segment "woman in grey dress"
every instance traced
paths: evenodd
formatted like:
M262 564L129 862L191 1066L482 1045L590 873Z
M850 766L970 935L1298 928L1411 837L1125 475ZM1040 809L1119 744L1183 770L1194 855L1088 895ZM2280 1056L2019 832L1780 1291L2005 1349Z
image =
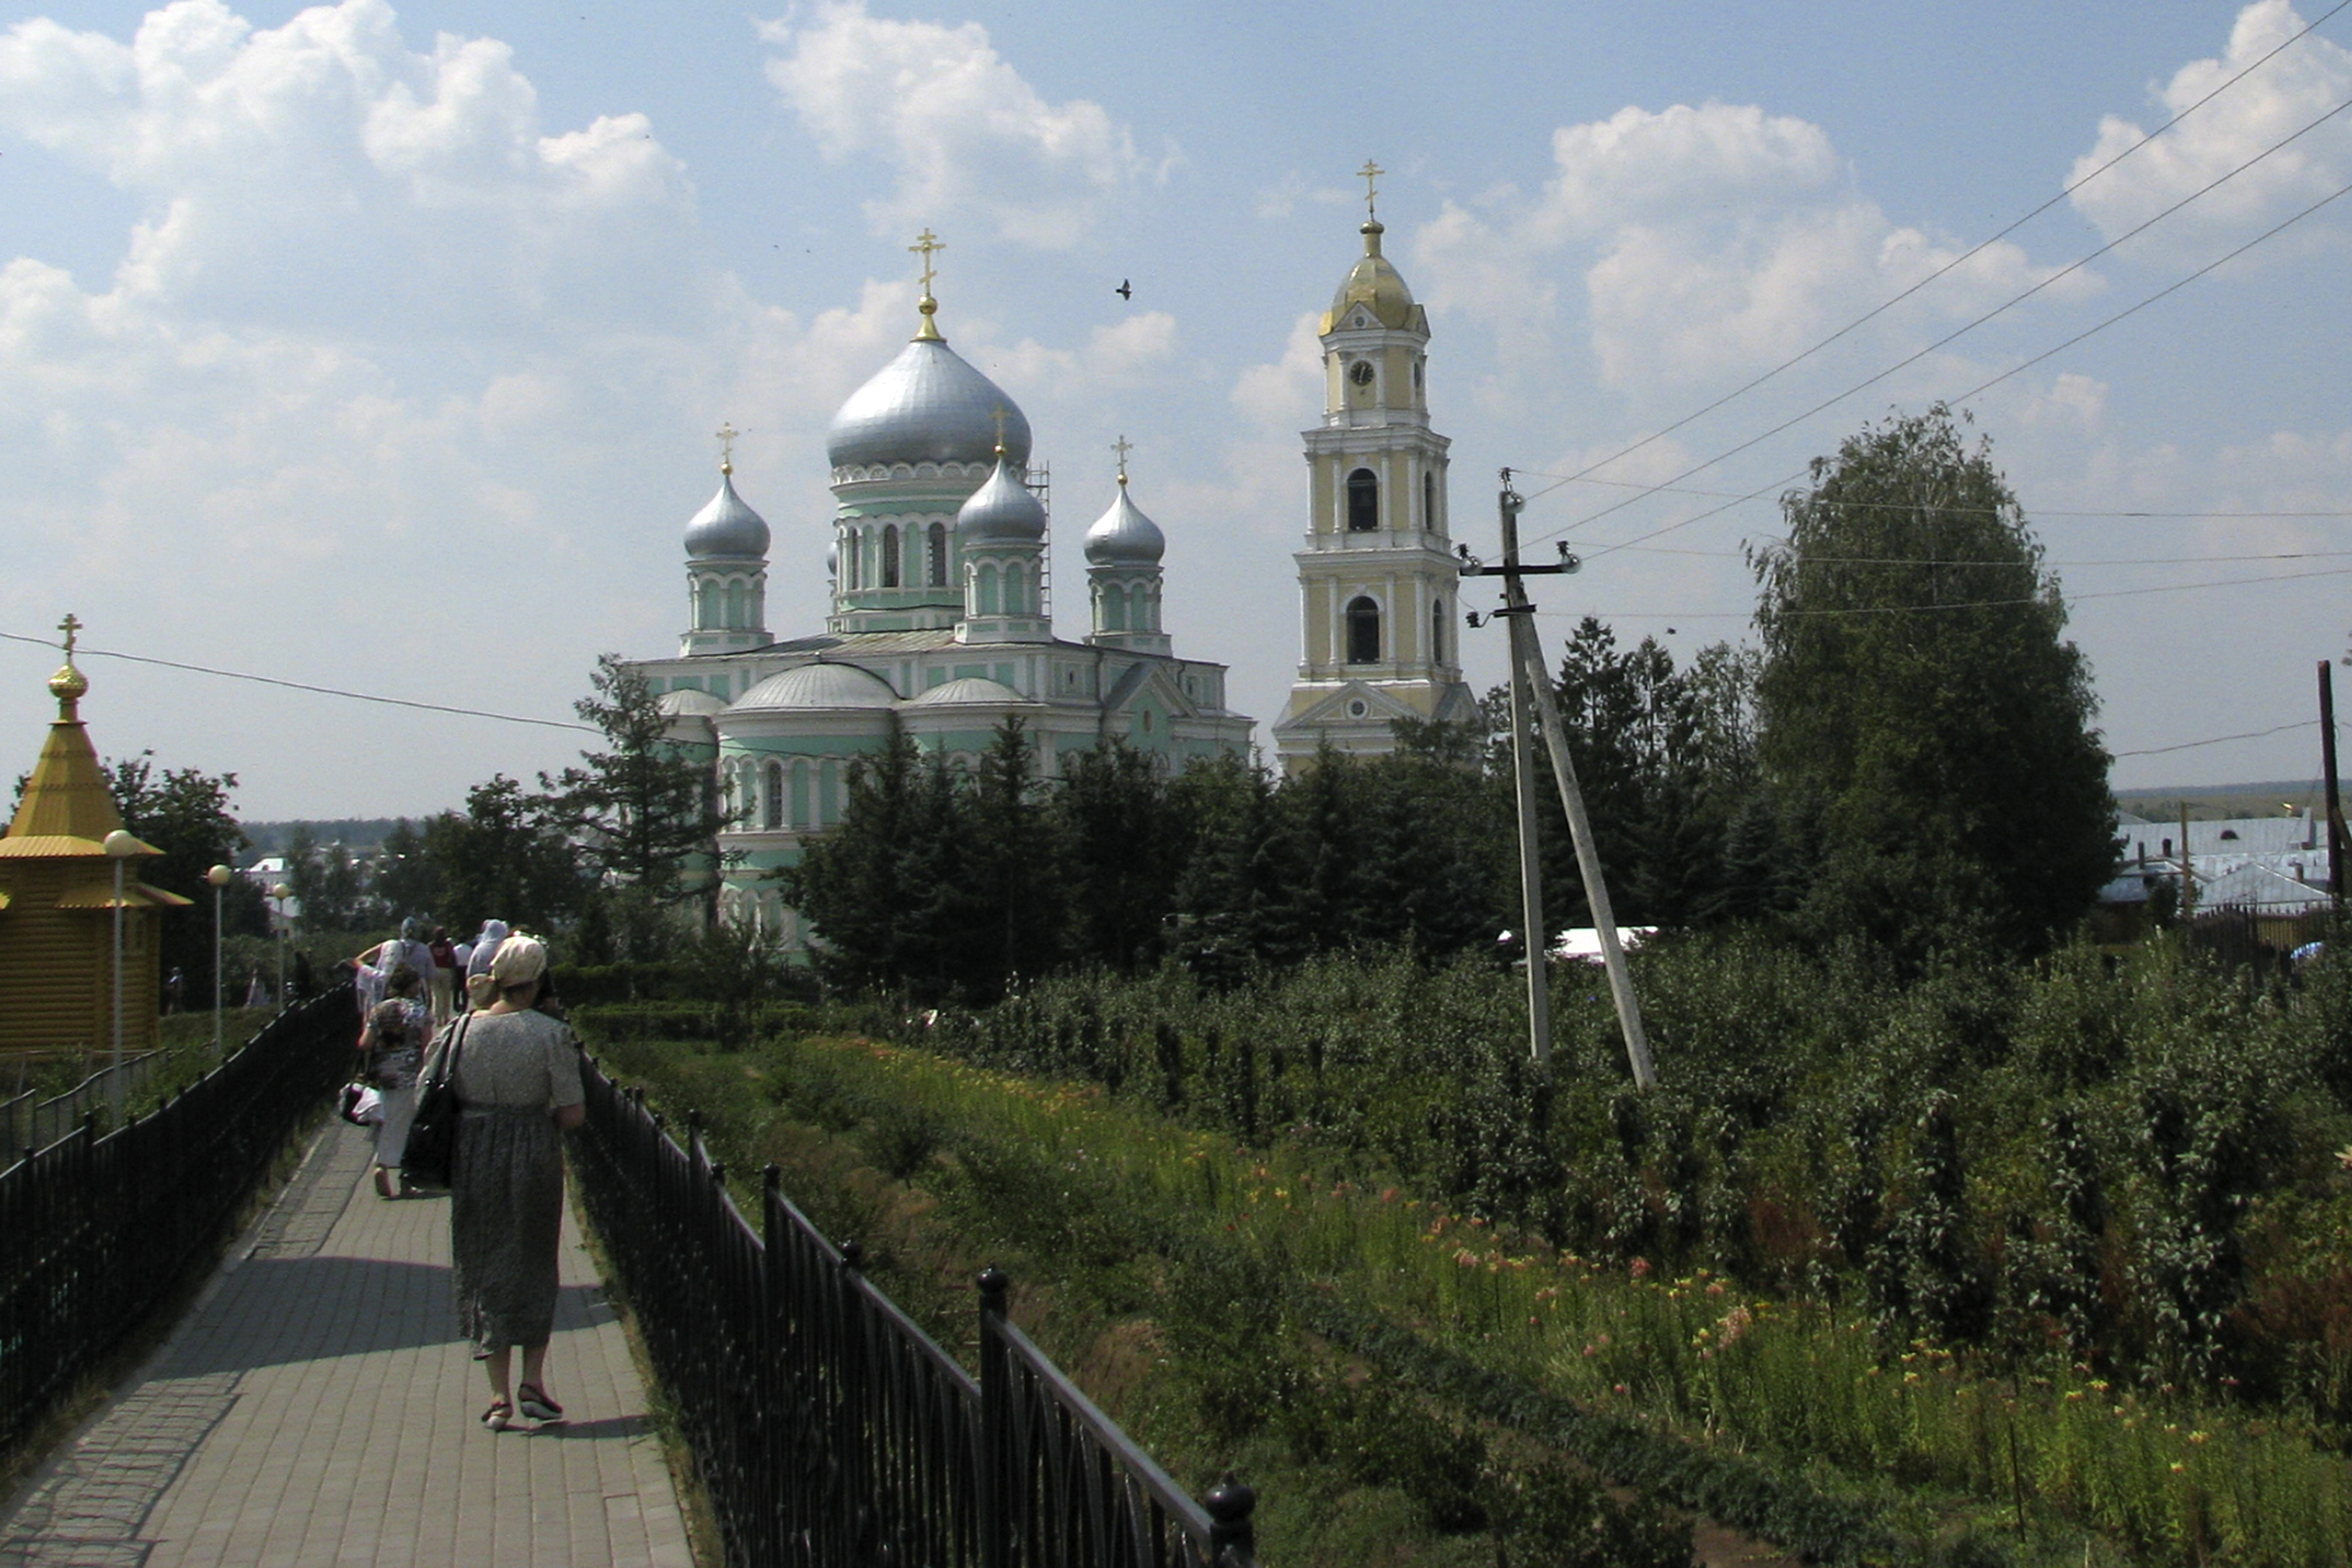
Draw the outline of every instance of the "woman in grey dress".
M577 1045L566 1025L533 1010L548 963L544 945L529 936L514 935L503 941L490 966L499 1000L444 1033L426 1068L428 1079L438 1071L441 1055L455 1048L457 1093L464 1108L452 1171L452 1247L459 1329L486 1369L495 1397L481 1419L492 1431L506 1429L517 1412L541 1424L560 1423L565 1413L546 1391L544 1363L558 1293L557 1256L563 1200L562 1131L579 1126L585 1115ZM511 1351L519 1344L523 1352L522 1382L510 1387Z

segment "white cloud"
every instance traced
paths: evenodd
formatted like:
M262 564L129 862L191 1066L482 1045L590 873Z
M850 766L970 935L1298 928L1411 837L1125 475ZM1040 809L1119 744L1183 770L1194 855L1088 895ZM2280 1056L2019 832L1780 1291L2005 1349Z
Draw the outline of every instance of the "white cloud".
M1553 134L1554 175L1535 201L1506 195L1468 207L1453 204L1413 237L1417 285L1433 310L1457 311L1496 331L1504 372L1526 372L1552 358L1553 337L1580 315L1604 383L1628 394L1668 392L1769 368L1952 260L1959 250L1894 221L1845 184L1843 165L1821 128L1750 107L1712 103L1653 111L1631 107L1602 121L1560 128ZM1879 322L1871 342L1916 345L1923 326L1959 321L2049 276L2013 246L1992 245ZM2053 289L2062 298L2095 290L2096 279L2079 273Z
M787 19L761 24L761 36L785 53L771 60L766 73L828 159L874 155L897 172L894 194L866 205L877 229L940 223L968 213L990 222L1002 238L1044 249L1067 248L1079 241L1104 199L1152 172L1135 149L1131 133L1092 100L1049 103L992 47L985 27L892 20L869 16L860 0L835 0L820 5L807 26Z
M2352 51L2315 33L2294 42L2168 132L2073 194L2073 205L2109 237L2124 233L2287 138L2352 96ZM2238 242L2352 181L2352 117L2339 117L2312 131L2166 220L2128 247L2142 255L2203 258L2224 242ZM2240 12L2222 56L2185 64L2152 96L2168 120L2297 33L2305 25L2288 0L2258 0ZM2143 139L2146 132L2136 122L2112 115L2102 119L2097 142L2075 163L2070 179L2079 180Z
M129 44L36 19L0 35L0 125L133 195L146 205L115 280L120 294L220 319L279 325L331 320L395 339L511 332L520 319L637 316L676 308L677 261L663 259L692 221L692 200L680 168L640 114L602 118L583 129L542 135L533 90L502 42L441 36L429 55L407 50L384 0L349 0L300 12L280 28L257 30L217 0L177 0L146 17Z

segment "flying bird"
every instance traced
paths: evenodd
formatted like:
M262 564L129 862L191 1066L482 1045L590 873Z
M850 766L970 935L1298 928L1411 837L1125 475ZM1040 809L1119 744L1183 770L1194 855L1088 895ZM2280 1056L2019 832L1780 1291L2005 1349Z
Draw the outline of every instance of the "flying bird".
M1122 283L1113 291L1125 300L1131 300L1132 291L1130 281L1123 279Z

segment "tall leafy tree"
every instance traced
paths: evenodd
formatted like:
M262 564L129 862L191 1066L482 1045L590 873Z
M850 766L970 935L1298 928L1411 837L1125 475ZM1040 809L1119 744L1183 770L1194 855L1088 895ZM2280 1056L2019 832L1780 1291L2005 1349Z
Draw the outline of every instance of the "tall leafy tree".
M464 813L445 812L426 820L421 833L421 855L440 891L433 912L459 937L471 933L484 919L497 918L519 929L540 931L569 922L580 911L590 885L559 818L545 797L527 793L520 781L498 774L468 789Z
M321 931L343 931L360 929L369 914L363 876L341 842L320 843L309 823L297 823L289 832L284 850L287 866L286 883L299 909L299 917L306 929Z
M135 868L140 880L194 900L194 909L166 915L161 925L160 960L164 974L176 967L184 975L184 997L191 1007L211 1005L213 890L205 876L215 863L235 866L248 842L231 809L236 773L208 774L193 768L156 770L149 752L139 755L102 764L109 788L128 831L164 853ZM221 890L223 931L228 935L268 933L268 913L261 889L240 875Z
M1760 763L1789 813L1818 820L1822 849L1801 913L1816 930L1861 932L1909 959L1976 939L2014 951L2037 950L2089 909L2113 864L2112 810L2090 673L2079 648L2063 636L2067 608L2020 507L1982 441L1970 447L1950 411L1943 405L1865 428L1811 466L1811 485L1784 498L1788 543L1756 555L1763 660L1758 681Z

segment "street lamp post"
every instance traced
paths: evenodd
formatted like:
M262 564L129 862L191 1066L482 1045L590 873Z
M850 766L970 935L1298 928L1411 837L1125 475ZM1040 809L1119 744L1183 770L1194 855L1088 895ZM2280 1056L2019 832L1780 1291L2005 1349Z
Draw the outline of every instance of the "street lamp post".
M287 948L290 929L285 909L286 901L293 896L291 887L279 882L271 889L271 896L278 905L278 954L277 1000L278 1005L282 1010L286 998Z
M207 870L206 879L215 892L215 935L214 987L215 1040L215 1058L217 1064L224 1057L222 998L223 973L223 892L234 874L228 866L216 864Z
M124 942L125 865L128 858L139 853L142 845L129 831L118 828L109 833L102 844L104 853L112 862L112 1058L110 1078L110 1102L114 1124L119 1127L123 1121L124 1091L121 1075L123 1061L124 1032L123 1012L124 999L123 953Z

